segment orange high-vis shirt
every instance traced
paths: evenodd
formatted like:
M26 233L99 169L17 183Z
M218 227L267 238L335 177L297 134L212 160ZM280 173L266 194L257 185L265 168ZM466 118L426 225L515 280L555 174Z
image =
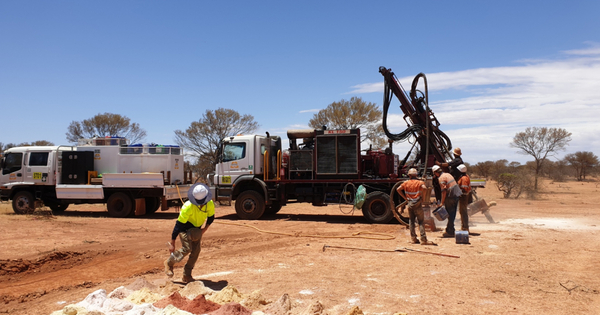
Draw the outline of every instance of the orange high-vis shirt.
M419 180L413 179L411 179L403 183L398 187L397 191L404 191L408 200L417 200L420 198L421 194L422 187L424 184L424 182Z
M458 183L459 187L460 187L464 194L467 194L472 191L471 190L470 182L470 178L469 176L465 174L465 175L460 178L459 177Z

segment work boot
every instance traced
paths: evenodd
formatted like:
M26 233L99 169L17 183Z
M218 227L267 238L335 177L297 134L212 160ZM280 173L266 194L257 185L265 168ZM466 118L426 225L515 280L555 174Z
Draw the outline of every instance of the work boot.
M416 237L412 237L411 242L413 244L418 244L420 243L418 239Z
M454 234L450 234L446 232L445 231L442 235L442 238L454 238L455 236Z
M428 245L437 246L437 244L431 241L429 241L425 238L424 237L421 241L421 245Z
M165 274L170 278L171 276L172 278L174 274L173 271L173 267L170 262L170 259L166 259L164 262L165 270Z
M187 283L193 282L196 280L191 276L187 275L183 275L182 280L182 282Z

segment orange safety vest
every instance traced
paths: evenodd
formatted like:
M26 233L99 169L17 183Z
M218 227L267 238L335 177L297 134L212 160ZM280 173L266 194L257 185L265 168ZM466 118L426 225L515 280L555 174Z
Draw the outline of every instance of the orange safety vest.
M470 177L469 176L465 174L458 180L458 184L464 194L467 194L471 192L470 179Z
M422 187L424 184L424 182L419 180L414 179L410 179L399 186L397 190L399 191L404 190L405 193L408 200L417 201L421 197L421 193Z

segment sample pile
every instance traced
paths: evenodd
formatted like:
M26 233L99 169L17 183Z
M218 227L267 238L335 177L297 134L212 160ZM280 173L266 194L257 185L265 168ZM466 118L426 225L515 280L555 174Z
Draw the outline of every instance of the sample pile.
M229 285L218 292L204 286L201 281L192 282L183 287L168 281L158 285L151 283L144 278L139 278L127 286L120 286L108 294L103 288L90 293L84 300L77 303L68 305L61 309L50 314L53 315L171 315L194 314L225 315L288 315L292 314L313 315L323 315L328 314L321 303L316 301L306 307L294 307L288 295L284 294L275 302L268 301L257 291L247 295L240 292L234 287ZM354 315L363 313L356 313L357 309L353 309Z

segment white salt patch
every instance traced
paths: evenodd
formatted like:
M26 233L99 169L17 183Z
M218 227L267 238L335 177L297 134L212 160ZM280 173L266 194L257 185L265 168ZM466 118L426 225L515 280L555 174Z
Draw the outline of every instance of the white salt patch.
M199 276L201 278L215 277L220 276L228 275L234 273L234 271L227 271L223 272L220 272L208 274Z
M56 303L59 305L66 304L66 301L60 301Z
M360 299L356 298L352 298L348 300L348 303L352 305L354 305L360 302Z
M314 292L310 290L303 290L299 292L300 294L305 295L310 295L314 294Z
M491 245L487 246L491 249L497 249L500 247L496 245L491 244L493 245Z
M530 226L535 228L548 229L578 230L600 230L600 226L592 226L587 222L583 222L579 219L565 218L526 218L522 219L509 219L498 223L503 224L522 224Z

